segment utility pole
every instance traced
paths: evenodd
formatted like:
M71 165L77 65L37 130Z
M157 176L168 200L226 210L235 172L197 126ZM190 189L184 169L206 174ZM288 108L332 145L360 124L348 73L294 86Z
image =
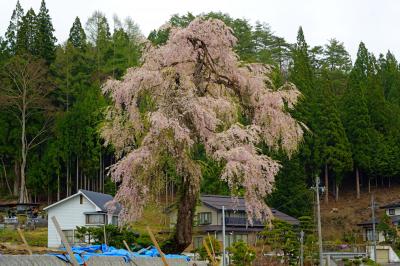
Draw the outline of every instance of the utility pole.
M303 229L300 233L300 266L304 266L304 245L303 247L304 239L304 233Z
M376 252L376 231L375 210L375 204L374 193L372 193L371 196L371 202L372 220L372 228L373 230L372 234L373 248L374 259L375 263L377 261Z
M222 265L225 266L226 266L226 253L225 249L226 251L225 234L225 208L226 207L222 206L222 229L223 245L223 250L222 263L223 261Z
M317 210L317 219L318 237L319 255L319 265L321 266L325 265L323 263L323 255L322 238L321 221L320 208L319 189L319 177L320 176L316 175L316 192Z

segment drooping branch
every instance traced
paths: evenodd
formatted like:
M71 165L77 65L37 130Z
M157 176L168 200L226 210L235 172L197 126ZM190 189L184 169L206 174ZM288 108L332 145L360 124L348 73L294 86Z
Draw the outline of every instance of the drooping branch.
M271 192L276 174L279 170L279 163L266 155L261 154L257 147L260 142L264 142L272 149L282 149L289 154L295 150L303 132L301 125L286 112L286 108L293 108L300 94L293 84L286 84L280 88L274 88L270 79L272 67L259 64L250 64L244 65L233 51L236 40L231 31L221 20L197 18L184 29L171 28L168 43L159 47L148 47L144 54L142 66L128 70L122 81L111 80L104 84L103 91L111 97L113 104L108 110L107 117L102 133L106 143L113 145L120 159L111 169L111 175L122 184L115 198L124 206L123 218L130 220L138 218L149 196L142 196L152 191L149 182L162 177L162 167L157 161L166 154L175 160L177 173L184 179L185 189L191 189L191 193L184 194L188 203L198 194L201 178L200 166L189 156L193 143L200 143L205 146L207 155L219 161L223 161L225 166L221 177L235 192L240 188L245 188L246 208L250 218L268 218L271 214L264 201L264 197ZM249 117L249 124L241 125L238 113L246 113ZM186 234L185 239L175 238L185 245L188 239ZM187 213L193 205L181 206ZM187 223L183 216L178 216L178 222Z

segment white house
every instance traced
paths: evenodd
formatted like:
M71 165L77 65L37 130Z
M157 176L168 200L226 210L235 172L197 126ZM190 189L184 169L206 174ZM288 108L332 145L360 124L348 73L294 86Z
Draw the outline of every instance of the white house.
M63 232L70 243L75 243L79 242L75 237L75 231L77 226L101 226L105 224L113 224L117 225L118 221L118 214L121 208L117 208L114 213L109 213L105 205L114 198L111 195L90 191L80 189L77 193L44 208L48 213L48 248L57 248L61 246L61 240L50 217L55 216L58 221Z

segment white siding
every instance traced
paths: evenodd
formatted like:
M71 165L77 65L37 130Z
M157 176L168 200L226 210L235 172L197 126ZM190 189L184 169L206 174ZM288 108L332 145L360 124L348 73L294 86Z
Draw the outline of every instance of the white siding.
M57 232L51 219L52 215L56 217L60 225L62 230L69 230L76 229L76 226L84 226L86 222L84 212L95 212L97 208L82 195L83 201L80 205L80 194L55 206L48 209L48 248L57 248L61 245L61 240Z
M392 208L387 208L386 210L386 214L389 216L400 215L400 208L399 207L396 207ZM389 213L389 209L394 209L395 210L395 214L394 215L390 215Z

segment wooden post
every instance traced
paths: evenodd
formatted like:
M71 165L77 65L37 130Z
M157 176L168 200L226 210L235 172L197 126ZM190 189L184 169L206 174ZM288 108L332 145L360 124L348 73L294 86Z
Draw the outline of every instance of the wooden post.
M33 254L31 249L26 240L23 234L23 233L20 228L17 228L17 230L20 236L28 251L29 255L32 255Z
M107 245L106 231L105 224L104 225L103 229L104 235L104 243ZM106 217L104 217L105 219L106 222Z
M73 266L79 266L79 264L75 257L69 244L63 232L62 231L60 226L55 216L52 216L51 218L59 235L61 238L61 240L65 247L70 257L71 262Z
M152 241L159 253L164 264L164 266L169 266L167 262L163 252L161 250L158 244L158 243L155 238L149 227L148 226L146 227L150 237Z
M126 241L124 240L123 239L123 243L128 251L131 253L133 253L129 247ZM133 262L133 264L137 265L138 266L138 265L132 258L131 262Z
M208 239L210 243L211 250L214 258L215 258L215 252L211 239L209 232L208 235Z
M123 242L123 243L128 251L131 252L132 252L127 243L124 239Z
M210 258L212 266L217 266L217 264L213 256L212 255L210 250L205 239L203 239L203 244L205 248L209 258Z

